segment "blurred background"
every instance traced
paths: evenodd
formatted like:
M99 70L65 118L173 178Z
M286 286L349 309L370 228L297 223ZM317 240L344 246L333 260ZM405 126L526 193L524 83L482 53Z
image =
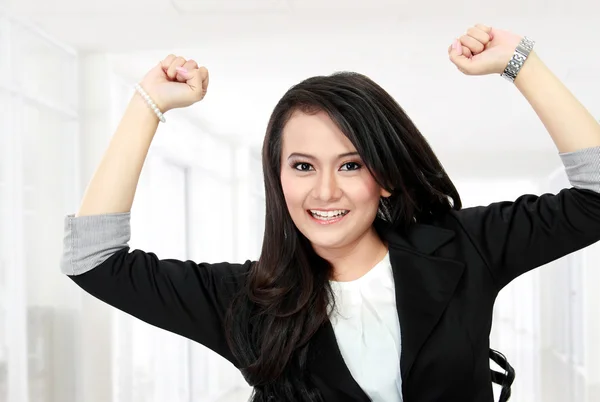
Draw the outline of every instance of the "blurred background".
M499 77L465 77L448 61L447 46L473 24L480 22L530 36L538 41L536 51L596 117L600 117L600 89L598 49L600 6L596 0L464 1L342 0L0 0L0 402L214 402L245 401L250 391L237 371L221 358L197 344L138 321L91 298L60 273L64 215L76 212L81 196L131 96L133 84L169 52L196 60L210 69L211 85L206 99L194 107L167 113L167 124L161 124L145 165L132 212L132 247L154 252L160 257L211 261L241 261L259 256L265 211L259 150L270 111L286 89L306 77L350 69L370 76L396 97L434 147L468 206L513 199L524 193L556 192L569 185L554 145L528 104L513 86ZM514 280L497 301L491 345L506 355L517 371L512 401L600 401L600 247L595 245Z

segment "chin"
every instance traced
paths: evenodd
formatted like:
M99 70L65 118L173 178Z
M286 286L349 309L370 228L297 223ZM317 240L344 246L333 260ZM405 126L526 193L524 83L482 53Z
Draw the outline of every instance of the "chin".
M346 246L351 242L349 238L348 233L344 231L336 233L338 231L334 231L327 233L327 230L316 230L310 227L310 230L306 230L302 231L304 235L309 241L314 248L327 249L337 249L342 248Z
M345 246L347 242L343 239L335 238L334 239L330 238L324 238L318 235L316 236L307 237L310 242L314 248L327 249L335 249L340 248Z

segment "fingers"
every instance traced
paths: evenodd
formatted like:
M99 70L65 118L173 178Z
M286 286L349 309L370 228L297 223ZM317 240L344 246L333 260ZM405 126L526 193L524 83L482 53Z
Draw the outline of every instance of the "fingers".
M169 67L177 57L175 55L171 54L170 54L160 63L163 70L166 73Z
M202 91L205 95L208 85L208 71L203 67L199 69L197 62L191 59L187 60L180 56L176 56L171 54L164 59L160 64L162 69L170 80L184 83L190 81L189 84L198 88L202 88Z
M181 68L186 61L182 57L178 57L172 54L170 54L160 63L163 70L167 76L170 80L174 80L176 78L177 68Z
M481 24L477 24L473 27L467 29L467 35L471 36L479 41L485 45L493 39L492 34L492 28Z
M475 27L484 32L487 33L491 41L492 39L493 41L493 29L491 26L487 26L482 24L476 24Z
M187 62L184 58L179 56L174 59L170 64L167 69L166 72L167 77L171 80L175 80L178 72L177 70L183 68L183 65Z
M197 69L198 68L198 64L193 60L189 60L184 63L182 67L180 67L176 68L177 72L176 77L177 81L182 82L186 82L191 77L190 72Z
M462 49L462 55L469 59L473 57L474 54L473 53L470 48L471 47L465 46L463 44ZM462 42L461 43L462 45Z
M467 54L471 54L469 50L466 47L462 46L460 40L455 39L453 43L448 50L449 57L452 62L461 72L465 72L468 66L471 61Z
M482 52L493 38L492 32L492 28L481 24L476 24L476 25L468 29L466 33L459 38L459 41L462 46L463 54L469 58Z
M205 67L201 67L199 70L199 77L201 78L202 82L201 86L203 94L206 94L209 83L209 75L208 71Z
M476 39L471 36L467 35L462 35L459 39L460 42L463 47L468 49L471 53L475 55L480 53L484 50L485 46L485 45Z
M208 70L204 67L200 67L193 71L189 80L188 85L193 89L194 97L196 101L203 99L207 92L208 87L209 83L209 75Z

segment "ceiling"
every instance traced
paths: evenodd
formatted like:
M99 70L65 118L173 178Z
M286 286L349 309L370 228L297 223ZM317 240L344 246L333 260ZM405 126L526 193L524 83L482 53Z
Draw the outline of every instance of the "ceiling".
M139 48L154 49L158 47L192 47L203 41L230 39L237 40L248 37L292 33L309 33L322 35L345 31L367 32L373 30L395 31L406 23L429 20L450 27L454 27L481 22L497 25L496 21L521 23L524 28L542 21L555 19L556 25L551 27L556 31L570 21L582 19L591 23L586 29L591 29L600 14L600 6L597 0L504 0L500 2L483 2L479 0L462 0L458 2L439 0L419 1L397 0L101 0L0 0L0 11L3 4L13 15L30 19L56 37L77 47L109 50Z
M190 109L208 130L256 145L260 143L271 108L288 87L309 76L344 70L353 70L367 74L390 92L410 115L452 171L473 172L472 163L465 167L464 157L488 166L477 172L500 169L514 175L527 170L544 172L558 164L553 144L527 103L512 85L498 77L465 77L448 62L446 50L451 41L473 23L480 22L526 34L538 40L537 51L556 73L596 116L600 116L600 81L596 77L600 64L597 41L600 36L600 6L596 0L575 1L541 0L528 1L508 0L492 3L470 0L460 2L388 0L109 0L100 1L64 0L4 0L11 14L33 23L54 38L85 53L107 52L111 54L115 69L133 81L137 80L160 59L173 52L194 59L208 67L211 74L209 93L204 101Z

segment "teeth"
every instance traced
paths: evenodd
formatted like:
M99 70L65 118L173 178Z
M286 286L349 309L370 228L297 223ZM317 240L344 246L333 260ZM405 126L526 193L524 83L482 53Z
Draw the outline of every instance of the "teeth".
M345 215L348 211L346 210L324 211L312 210L310 210L311 214L315 217L317 218L321 218L330 219Z

